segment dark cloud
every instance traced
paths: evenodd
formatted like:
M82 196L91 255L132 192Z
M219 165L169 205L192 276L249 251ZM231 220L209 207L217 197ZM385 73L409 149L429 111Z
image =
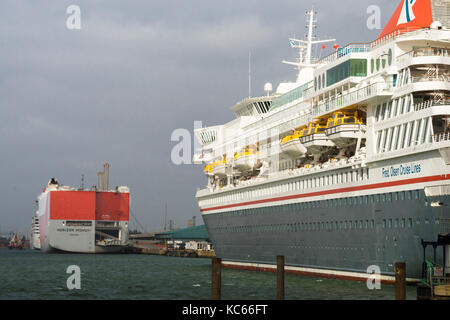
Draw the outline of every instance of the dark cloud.
M264 82L294 81L295 71L279 62L284 59L294 60L296 52L289 48L287 38L294 35L301 37L305 31L305 11L312 7L314 1L220 1L202 0L180 1L117 0L77 1L31 1L3 0L0 5L0 144L1 156L0 231L27 231L35 208L34 201L50 177L56 176L66 185L78 186L84 173L87 185L96 185L96 173L107 160L111 165L111 184L131 186L133 213L151 230L162 228L164 219L164 204L168 202L168 218L174 220L176 226L184 226L189 218L199 214L194 195L197 187L202 187L206 181L199 166L187 165L177 167L170 162L171 148L175 145L170 140L173 130L179 128L193 129L194 120L200 120L207 125L221 124L233 119L230 107L248 94L248 51L252 52L253 94L262 94ZM336 37L339 44L374 40L380 30L369 31L366 27L366 8L372 4L380 5L385 23L396 5L390 1L322 1L315 1L319 22L317 33L321 38ZM66 28L66 7L74 3L81 7L82 29L71 31Z

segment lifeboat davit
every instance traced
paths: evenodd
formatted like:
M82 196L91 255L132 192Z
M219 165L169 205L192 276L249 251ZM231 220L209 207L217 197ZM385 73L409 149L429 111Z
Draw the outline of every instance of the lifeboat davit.
M234 159L233 167L237 170L243 172L255 171L258 167L259 163L259 154L256 150L252 149L247 149L242 152L238 153L235 154Z
M302 130L298 131L294 131L293 135L288 136L282 139L280 143L281 157L284 158L297 158L304 157L307 152L307 148L303 145L300 139L303 135L306 128Z
M365 124L364 118L358 115L358 111L352 114L341 112L337 112L333 114L333 116L328 122L328 127L325 132L329 139L333 141L339 148L342 148L354 144L357 139L361 138L365 138L366 125Z

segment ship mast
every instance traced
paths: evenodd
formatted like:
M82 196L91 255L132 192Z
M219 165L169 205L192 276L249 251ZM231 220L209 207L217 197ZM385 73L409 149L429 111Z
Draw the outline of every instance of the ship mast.
M291 65L296 66L298 70L297 82L300 82L302 77L302 70L307 69L314 69L317 65L314 60L312 56L312 45L317 44L331 42L335 41L337 39L319 40L314 40L313 30L316 26L316 22L315 17L316 13L313 8L312 10L306 13L308 18L308 22L307 26L308 32L306 40L302 40L293 38L290 38L290 43L293 48L299 49L299 57L296 62L282 61L283 63Z

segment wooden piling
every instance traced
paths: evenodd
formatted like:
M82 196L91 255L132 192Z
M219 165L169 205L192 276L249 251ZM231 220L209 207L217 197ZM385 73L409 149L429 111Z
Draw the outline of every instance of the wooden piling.
M284 260L284 256L277 256L277 300L284 300L285 298L285 288L284 284L285 276L285 270L284 266L285 262Z
M214 257L213 259L212 257L212 271L211 292L211 296L212 300L220 300L221 298L221 259L219 258Z
M395 299L398 300L406 300L406 263L404 262L397 262L395 265Z

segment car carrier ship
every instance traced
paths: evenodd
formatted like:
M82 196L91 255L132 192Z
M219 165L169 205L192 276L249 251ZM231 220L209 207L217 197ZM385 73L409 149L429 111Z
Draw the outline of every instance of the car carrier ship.
M450 274L450 44L450 1L404 0L398 7L377 39L373 42L352 44L342 47L334 45L333 53L319 60L312 56L313 45L336 41L332 39L323 41L313 38L316 15L314 11L308 12L308 34L305 40L290 39L291 46L299 50L297 62L285 62L298 68L297 81L290 83L281 83L274 94L270 83L265 85L266 96L245 99L231 108L237 118L224 125L196 129L195 134L202 146L194 156L194 162L206 164L207 186L196 193L198 204L217 255L226 266L251 269L274 269L277 255L285 256L286 270L295 273L358 280L368 278L368 268L375 265L380 269L382 281L393 281L396 262L407 262L407 281L422 279L425 259L444 266L445 274Z
M60 185L56 179L52 178L37 199L38 207L37 217L33 218L33 222L38 220L39 228L38 234L40 238L40 248L42 252L103 253L119 252L128 245L130 194L129 188L124 186L109 190L109 164L105 163L104 170L98 173L98 186L88 189L82 187L76 188Z

